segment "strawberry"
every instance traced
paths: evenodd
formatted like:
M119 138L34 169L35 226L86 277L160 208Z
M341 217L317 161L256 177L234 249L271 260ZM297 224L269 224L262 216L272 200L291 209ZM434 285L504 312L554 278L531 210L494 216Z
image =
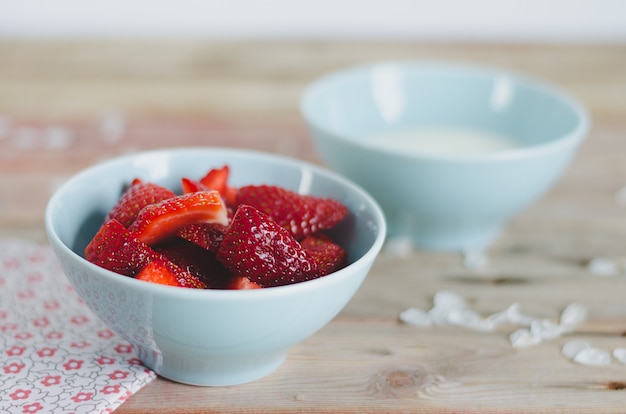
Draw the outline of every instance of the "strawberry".
M343 248L336 244L328 237L321 234L306 236L302 241L301 244L304 249L317 263L319 271L319 275L322 276L332 273L346 266L347 262L347 253Z
M200 179L200 183L209 189L214 189L220 192L227 205L234 206L236 199L236 189L228 185L228 179L231 172L227 164L221 168L212 168L205 176Z
M199 223L188 225L180 229L177 233L178 236L199 246L211 252L216 253L218 248L222 241L227 228L227 226L217 223Z
M204 283L205 287L214 288L224 288L231 277L231 273L216 259L215 254L193 243L178 237L169 238L166 242L155 247L154 249L180 268L185 270Z
M140 280L167 285L183 287L203 289L207 287L199 278L168 260L155 260L146 265L137 275L136 278Z
M242 276L234 276L229 283L226 288L229 289L239 290L254 289L258 289L263 287L255 282L251 281L248 277Z
M184 226L196 223L212 223L227 224L227 212L221 197L217 191L203 191L180 195L145 207L141 211L129 229L137 238L147 244L152 245L173 235Z
M182 191L184 194L201 191L208 191L209 189L200 182L189 178L183 177L181 180Z
M251 205L269 216L280 225L285 228L298 240L302 240L305 236L316 233L321 230L329 229L333 227L347 216L348 210L343 204L335 200L300 194L277 186L261 185L251 185L242 187L237 190L237 205L244 204Z
M105 220L106 221L113 219L117 220L126 227L129 227L135 220L140 211L146 206L152 204L174 197L175 195L171 190L156 184L149 182L144 182L139 179L135 179L129 188L124 192L115 205L109 212Z
M137 275L136 278L145 281L160 284L180 287L178 280L174 272L169 269L166 265L167 262L159 261L149 262Z
M270 217L253 207L241 204L236 211L217 252L217 259L234 274L246 277L263 287L284 285L307 280L315 277L318 272L317 264L291 235L288 231L273 221Z
M87 260L99 266L123 275L129 276L133 276L151 261L159 258L160 255L144 243L132 236L128 230L119 221L112 219L104 224L85 249L84 255Z

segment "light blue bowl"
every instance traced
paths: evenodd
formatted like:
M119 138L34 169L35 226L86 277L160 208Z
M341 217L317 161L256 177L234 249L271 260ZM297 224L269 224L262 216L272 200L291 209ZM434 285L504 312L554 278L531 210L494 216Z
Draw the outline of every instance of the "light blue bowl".
M301 100L301 110L319 154L327 165L364 187L383 207L389 226L389 237L409 236L418 247L443 250L462 250L490 244L513 216L536 200L552 186L566 167L590 128L590 121L586 111L574 98L545 83L502 70L443 63L413 62L384 62L342 70L325 76L309 85ZM445 152L429 153L394 147L382 140L374 146L371 135L414 128L445 129L476 131L510 137L517 147L479 154Z
M181 382L198 385L232 385L254 380L269 374L282 363L291 347L313 334L331 320L353 296L366 276L385 239L386 226L383 214L377 203L359 187L336 174L297 160L251 151L211 148L180 148L134 154L108 161L85 170L67 181L51 198L46 210L45 221L49 240L71 284L93 312L116 332L136 347L143 362L162 376ZM86 261L82 254L85 246L97 231L107 212L117 200L123 187L136 177L179 189L181 176L202 177L210 168L230 165L232 185L259 184L275 184L301 193L334 198L344 203L350 210L349 216L332 233L333 238L348 251L349 266L322 278L286 286L252 290L205 290L181 288L154 284L113 273Z

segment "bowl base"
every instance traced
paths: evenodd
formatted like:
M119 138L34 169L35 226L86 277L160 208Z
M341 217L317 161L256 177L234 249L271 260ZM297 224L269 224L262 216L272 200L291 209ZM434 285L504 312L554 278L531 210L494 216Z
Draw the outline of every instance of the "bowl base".
M211 358L203 358L197 355L193 356L189 355L184 357L176 356L166 356L156 359L151 357L145 358L146 353L140 352L140 358L145 365L161 376L176 382L199 386L226 386L242 384L262 378L272 373L285 361L287 353L282 352L244 357L239 355L235 357ZM151 351L149 355L155 355Z

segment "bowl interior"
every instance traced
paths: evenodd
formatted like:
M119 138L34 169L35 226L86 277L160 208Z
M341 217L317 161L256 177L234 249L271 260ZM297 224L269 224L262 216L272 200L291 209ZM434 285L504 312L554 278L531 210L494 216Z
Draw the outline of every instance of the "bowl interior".
M385 230L384 221L375 201L361 189L352 183L336 175L309 164L277 156L250 151L213 148L188 148L184 149L154 151L115 159L90 168L72 178L50 199L46 220L50 236L60 239L61 243L78 255L83 257L83 250L100 227L108 211L115 203L127 185L136 177L161 184L180 192L180 177L200 178L211 168L229 164L231 171L230 183L235 186L250 184L274 184L302 193L334 198L344 203L351 210L351 215L333 231L332 236L348 250L349 261L355 261L371 249Z
M568 96L545 84L506 72L475 67L436 63L395 63L391 62L353 68L333 73L316 81L306 90L301 103L302 113L309 123L327 133L350 140L362 141L373 135L392 129L407 129L415 127L433 127L460 128L486 131L516 139L519 145L532 145L544 143L566 136L581 126L584 119L581 108Z

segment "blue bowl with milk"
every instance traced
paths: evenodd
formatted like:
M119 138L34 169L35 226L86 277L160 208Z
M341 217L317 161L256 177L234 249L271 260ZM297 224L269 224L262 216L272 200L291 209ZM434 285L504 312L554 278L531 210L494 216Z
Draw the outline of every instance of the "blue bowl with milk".
M583 105L572 96L544 82L504 70L466 65L432 62L382 62L342 70L326 75L309 85L302 96L300 108L318 152L327 165L361 185L376 198L384 210L389 226L388 237L409 237L416 246L429 249L454 251L485 247L499 235L510 219L550 189L570 162L590 128L590 119Z

